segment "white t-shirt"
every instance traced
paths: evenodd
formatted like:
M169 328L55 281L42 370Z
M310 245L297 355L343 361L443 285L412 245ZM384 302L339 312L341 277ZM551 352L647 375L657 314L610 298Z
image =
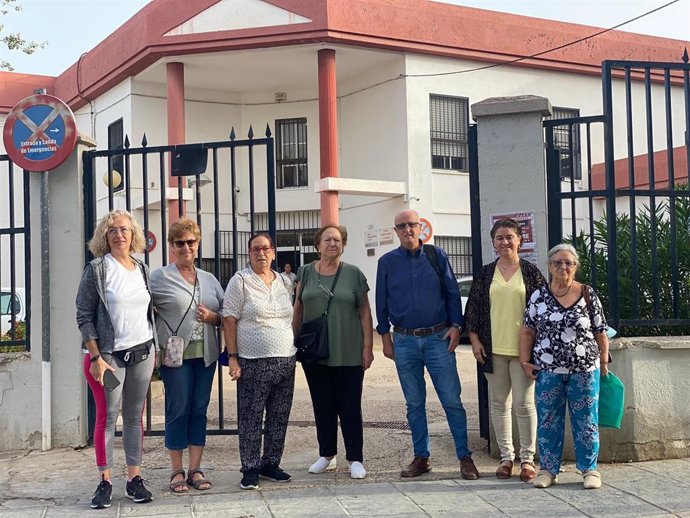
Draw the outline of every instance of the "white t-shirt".
M269 288L251 268L246 268L232 277L225 291L223 306L223 316L230 316L237 319L237 344L239 357L249 359L293 356L296 352L291 324L293 312L289 281L278 273Z
M142 273L138 265L132 272L123 266L109 254L105 254L105 259L108 263L106 282L106 301L109 313L114 330L114 350L118 351L127 349L141 343L145 342L153 337L153 330L148 318L148 310L151 298Z

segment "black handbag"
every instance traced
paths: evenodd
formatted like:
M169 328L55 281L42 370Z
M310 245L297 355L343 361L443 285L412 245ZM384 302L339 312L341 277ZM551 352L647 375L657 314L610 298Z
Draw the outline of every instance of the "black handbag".
M339 266L331 288L327 306L324 312L317 318L301 324L298 334L295 340L295 347L297 348L296 359L302 363L313 363L328 359L330 355L328 339L328 312L342 266L342 262Z

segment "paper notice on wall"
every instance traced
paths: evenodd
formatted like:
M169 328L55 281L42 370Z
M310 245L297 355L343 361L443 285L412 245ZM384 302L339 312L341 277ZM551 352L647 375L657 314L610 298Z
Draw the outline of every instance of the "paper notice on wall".
M534 213L529 212L519 213L495 214L490 215L490 226L492 227L498 220L508 218L516 220L520 224L522 235L522 243L519 252L519 256L524 259L533 263L537 263L536 241L534 223ZM499 257L494 248L494 259Z
M378 233L379 245L383 246L386 245L390 245L394 243L394 232L392 228L385 228L383 229L379 229Z
M370 248L378 246L379 242L378 235L378 230L366 230L365 233L365 248Z

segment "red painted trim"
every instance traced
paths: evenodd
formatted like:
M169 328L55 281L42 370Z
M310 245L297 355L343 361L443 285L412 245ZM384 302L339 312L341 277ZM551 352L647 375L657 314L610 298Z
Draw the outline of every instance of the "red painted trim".
M167 88L167 100L166 104L167 112L167 123L168 145L180 144L184 144L186 139L185 128L185 95L184 72L184 64L179 62L175 62L166 64ZM186 204L181 200L168 200L168 222L170 224L179 219L179 212L180 202L182 205L182 217L186 217ZM169 174L168 185L172 188L177 189L180 179ZM173 167L169 167L170 172Z
M669 179L668 156L667 150L661 150L653 153L655 188L667 188ZM642 189L649 188L649 177L648 154L635 155L633 160L634 174L634 187ZM688 170L687 151L685 146L673 148L674 178L676 182L688 183ZM628 158L614 161L615 181L615 187L619 189L629 188ZM592 166L592 189L598 190L605 188L605 163L599 163Z
M86 99L96 98L123 80L136 74L165 57L214 52L325 42L496 63L535 53L595 33L597 29L592 27L420 0L263 0L269 3L308 18L312 22L290 25L215 32L193 35L163 36L168 32L213 5L220 0L153 0L126 23L55 80L53 93L64 100L75 110L87 103ZM677 62L687 42L613 31L589 41L522 62L519 66L584 74L599 75L601 62L606 59L669 61ZM0 106L11 106L24 96L5 97L0 89ZM77 70L80 76L81 93L77 89Z
M338 177L338 145L337 122L337 92L336 59L335 49L320 49L318 53L319 131L320 147L320 178ZM322 224L332 223L338 225L338 197L337 192L328 191L321 193L321 202Z

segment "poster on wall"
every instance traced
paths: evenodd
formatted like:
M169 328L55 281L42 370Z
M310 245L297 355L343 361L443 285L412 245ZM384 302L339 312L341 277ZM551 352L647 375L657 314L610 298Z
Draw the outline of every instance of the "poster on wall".
M365 233L365 248L370 248L378 246L379 242L378 237L378 232L375 230L366 230Z
M490 228L499 220L509 218L516 220L520 224L522 235L522 244L519 253L521 258L536 264L537 258L534 223L534 213L530 212L525 212L521 213L490 214ZM493 249L494 258L498 258L497 250Z
M394 242L394 232L392 228L383 228L379 230L379 245L383 246L386 245L392 245Z

